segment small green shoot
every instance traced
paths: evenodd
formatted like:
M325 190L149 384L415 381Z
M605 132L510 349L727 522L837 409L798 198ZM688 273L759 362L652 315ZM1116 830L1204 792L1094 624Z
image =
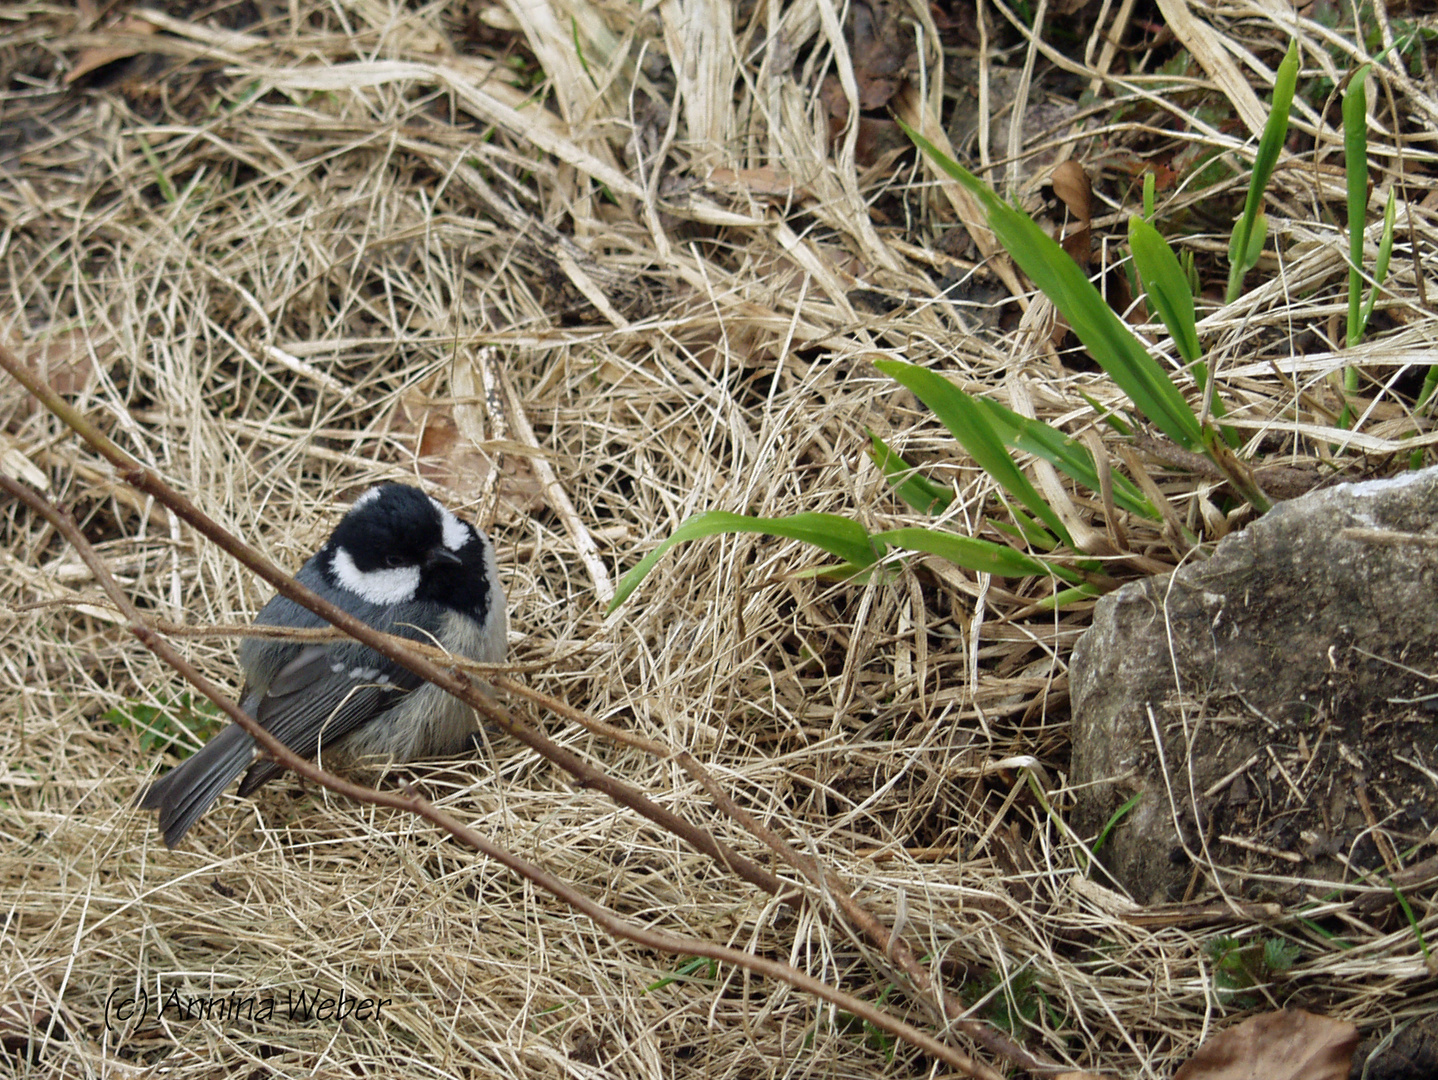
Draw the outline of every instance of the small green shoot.
M1041 1011L1048 1011L1050 1022L1063 1020L1048 1005L1046 998L1037 983L1037 979L1031 968L1024 968L1006 980L998 971L986 971L978 978L968 980L960 989L960 996L970 1008L983 1001L978 1014L996 1027L1012 1036L1020 1036L1027 1026L1038 1023Z
M711 959L700 957L685 962L674 973L662 977L644 987L642 993L652 993L668 985L696 977L712 981L717 978L718 962Z
M1297 944L1280 937L1273 936L1247 941L1226 937L1214 938L1205 948L1213 962L1214 978L1220 1001L1240 1007L1252 1007L1258 1004L1257 998L1243 992L1270 982L1275 975L1291 969L1301 957L1301 950Z
M186 690L175 699L152 705L131 701L113 707L100 716L100 720L122 729L138 732L140 748L148 753L173 747L187 746L192 743L202 744L222 727L219 709L207 699L194 697Z
M1368 190L1367 140L1366 125L1367 102L1365 84L1371 65L1365 64L1354 73L1343 98L1342 111L1343 115L1349 242L1349 268L1348 277L1349 309L1346 341L1350 348L1362 340L1362 266Z
M868 1022L842 1010L836 1010L833 1014L834 1030L846 1035L863 1034L864 1045L868 1050L882 1054L886 1063L892 1063L897 1047L897 1040L891 1035ZM875 1006L884 1006L894 987L888 983L874 1001ZM817 1025L806 1037L806 1046L812 1047L817 1030Z
M1230 267L1225 302L1232 303L1240 296L1244 277L1257 263L1262 251L1267 229L1267 220L1262 211L1264 193L1287 135L1290 110L1296 85L1299 63L1297 41L1292 41L1276 73L1271 107L1255 159L1244 209L1231 237L1229 249Z
M572 38L577 58L585 75L596 90L600 87L591 70L585 56L581 40L577 17L571 17Z
M1367 103L1365 82L1372 65L1365 64L1353 73L1343 99L1344 138L1349 242L1347 348L1361 343L1388 271L1396 221L1396 198L1391 190L1386 204L1378 255L1374 268L1372 291L1365 302L1363 295L1363 265L1366 213L1369 196L1369 176L1367 160ZM1345 368L1343 380L1344 403L1338 422L1338 427L1347 428L1352 420L1352 410L1347 398L1358 391L1359 371L1351 365Z
M1381 287L1387 275L1391 259L1396 222L1396 194L1391 188L1385 208L1382 234L1373 273L1374 287L1364 305L1361 315L1361 331L1365 332L1376 304Z
M1403 911L1414 934L1428 970L1432 972L1434 968L1434 961L1419 922L1409 903L1401 890L1390 882L1389 884L1399 905Z
M165 202L172 204L178 200L177 192L173 183L170 179L158 157L143 135L136 135L142 153L155 175L157 185Z
M1109 818L1092 844L1090 849L1093 854L1097 854L1109 835L1118 825L1139 803L1142 797L1142 792L1138 792L1125 801Z

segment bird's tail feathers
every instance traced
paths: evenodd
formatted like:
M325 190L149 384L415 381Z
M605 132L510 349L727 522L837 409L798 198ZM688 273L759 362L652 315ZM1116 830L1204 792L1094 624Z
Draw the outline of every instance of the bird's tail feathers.
M233 722L213 738L192 756L153 783L138 802L140 808L160 811L159 824L166 845L173 849L234 778L253 761L254 739Z

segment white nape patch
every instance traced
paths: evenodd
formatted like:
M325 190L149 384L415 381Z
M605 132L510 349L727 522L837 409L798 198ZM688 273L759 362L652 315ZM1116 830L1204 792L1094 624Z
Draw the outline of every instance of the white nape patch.
M356 498L351 505L350 510L357 510L377 500L381 496L381 486L377 486L369 489Z
M361 681L373 681L380 673L377 668L369 667L354 667L349 672L349 676L352 680Z
M414 566L365 571L359 570L349 553L342 547L335 547L331 563L334 577L339 584L368 602L381 605L401 603L413 600L420 584L420 567Z
M330 665L330 670L336 674L343 672L345 666L340 662L332 662Z
M430 500L440 515L442 526L442 542L447 549L453 552L458 552L468 543L471 537L470 529L437 500L431 496Z

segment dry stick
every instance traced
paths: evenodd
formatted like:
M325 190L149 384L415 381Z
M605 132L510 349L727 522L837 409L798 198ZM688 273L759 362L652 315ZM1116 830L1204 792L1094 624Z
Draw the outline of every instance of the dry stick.
M921 1001L928 1006L937 997L949 1024L993 1053L1006 1058L1033 1075L1052 1075L1068 1071L1068 1067L1037 1057L986 1023L963 1018L968 1009L960 1000L934 986L928 970L919 961L911 946L853 898L854 887L814 858L801 855L787 841L736 803L712 776L686 749L671 747L599 721L557 699L500 676L491 680L498 689L527 698L545 709L614 741L632 746L661 759L672 758L704 788L718 808L757 838L832 899L848 921L888 956L912 982Z
M987 1080L1004 1080L998 1073L922 1031L791 966L695 938L650 929L631 924L606 907L589 899L558 877L517 856L455 820L423 798L401 792L387 792L342 780L291 751L186 661L155 630L123 592L72 518L27 486L0 473L0 488L23 502L53 526L72 545L116 607L127 617L130 632L146 647L211 700L250 735L280 765L328 789L357 801L407 811L427 820L581 912L615 936L649 948L678 955L694 955L730 964L786 983L848 1011L876 1027L906 1041L965 1074Z

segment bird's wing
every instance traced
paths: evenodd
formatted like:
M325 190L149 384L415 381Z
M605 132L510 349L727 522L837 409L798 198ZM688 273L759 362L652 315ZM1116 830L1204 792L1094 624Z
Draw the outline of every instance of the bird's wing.
M310 759L325 747L335 747L344 736L397 703L400 695L418 686L421 680L367 649L346 645L305 647L277 673L255 705L255 720L297 754ZM276 767L248 775L240 791L247 794L279 771Z

